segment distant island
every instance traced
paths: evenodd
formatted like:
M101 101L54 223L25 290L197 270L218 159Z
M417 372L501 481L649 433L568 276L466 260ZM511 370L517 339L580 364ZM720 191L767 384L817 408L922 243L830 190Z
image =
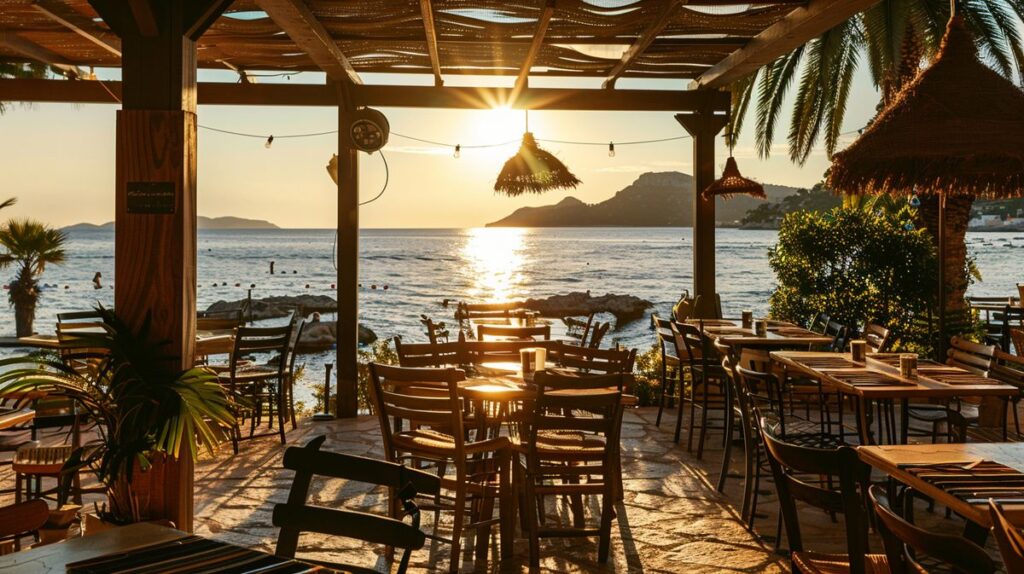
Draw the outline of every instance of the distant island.
M554 205L521 208L503 219L487 224L488 227L578 227L601 226L650 227L679 227L692 225L692 175L678 172L652 172L642 174L632 184L616 193L613 197L599 203L588 204L574 197L568 197ZM740 195L730 200L719 199L716 203L716 225L727 227L740 226L747 213L766 201ZM798 188L764 183L769 202L779 202L800 192Z
M572 196L552 205L520 208L504 218L486 225L489 227L595 227L610 226L633 227L687 227L693 224L691 175L678 172L649 172L641 175L631 184L607 200L591 205ZM716 200L716 225L720 227L736 227L746 229L777 229L786 214L796 211L825 211L841 205L841 198L819 183L809 190L763 183L768 199L764 200L743 196ZM972 210L971 231L1024 231L1024 198L1007 200L976 201Z
M229 230L252 229L280 229L277 225L265 220L249 219L231 216L215 217L197 216L197 227L201 230ZM89 231L114 230L114 222L109 222L101 225L89 223L80 223L62 228L65 231Z

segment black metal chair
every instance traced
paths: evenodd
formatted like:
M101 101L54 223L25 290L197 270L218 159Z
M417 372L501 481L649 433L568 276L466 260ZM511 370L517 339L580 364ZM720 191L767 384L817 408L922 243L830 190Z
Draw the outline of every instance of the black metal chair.
M656 426L659 426L666 403L668 397L672 396L676 388L680 389L679 401L682 401L682 380L683 374L682 364L677 353L671 326L671 321L659 318L656 314L652 314L652 326L655 330L661 358L661 388L658 411L656 419Z
M419 529L420 511L414 500L418 495L435 496L440 490L440 478L429 473L409 468L399 464L364 457L319 450L327 437L318 435L303 447L291 447L286 450L283 461L284 469L296 471L287 502L274 505L272 524L280 528L275 555L286 558L295 558L299 537L305 531L360 540L403 550L396 572L402 574L406 572L412 551L423 547L427 536ZM328 508L307 504L311 483L314 476L328 477L385 486L393 493L390 500L400 499L404 515L409 521L348 510ZM328 563L303 558L307 562L355 573L377 573L376 569L347 564Z
M687 323L673 323L672 327L677 354L683 360L687 361L691 377L688 400L690 405L687 451L692 451L697 412L700 411L700 423L696 458L702 458L707 430L726 430L725 425L731 408L727 402L726 375L721 364L721 359L713 347L709 344L698 326ZM682 420L683 404L681 399L674 439L677 444L680 440ZM722 413L721 425L710 425L710 414L716 411Z

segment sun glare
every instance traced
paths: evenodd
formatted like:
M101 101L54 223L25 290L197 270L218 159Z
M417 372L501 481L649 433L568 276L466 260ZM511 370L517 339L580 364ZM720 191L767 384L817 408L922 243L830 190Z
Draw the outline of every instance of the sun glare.
M517 295L524 278L522 271L525 263L524 250L524 237L527 231L520 228L475 228L467 231L466 241L461 254L473 283L468 293L471 297L490 302L504 302Z
M463 146L466 151L466 146L492 144L507 142L514 142L506 146L482 148L475 149L476 153L496 157L505 158L515 151L525 129L525 112L505 106L499 106L486 110L478 111L466 114Z

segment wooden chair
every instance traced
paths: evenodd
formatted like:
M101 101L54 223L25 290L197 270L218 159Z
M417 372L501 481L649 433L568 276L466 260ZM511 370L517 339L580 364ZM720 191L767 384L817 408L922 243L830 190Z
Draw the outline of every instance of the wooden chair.
M285 558L295 558L299 537L304 532L313 532L363 541L403 550L398 569L392 570L398 574L406 572L412 551L423 547L427 536L420 530L420 511L414 500L419 495L434 495L440 492L440 481L436 476L393 463L369 458L319 450L326 438L322 435L312 439L303 447L290 447L284 452L283 467L295 472L287 502L275 504L271 523L280 529L275 554ZM327 508L306 504L313 477L330 477L388 487L391 498L400 501L402 514L411 520L407 523L399 518L379 516L348 510ZM341 571L370 574L378 570L346 564L330 563L304 559L303 560Z
M892 344L891 331L877 323L869 322L865 324L862 334L862 338L867 342L868 351L872 353L884 353L889 352Z
M814 317L808 327L809 330L816 333L824 334L828 325L831 321L829 315L820 311Z
M0 507L0 541L11 541L15 551L21 550L21 539L26 536L35 534L39 529L43 527L49 518L49 508L47 503L39 498L25 502L22 502Z
M818 449L792 444L783 439L778 419L773 414L765 414L760 421L760 429L776 486L783 523L788 541L793 572L812 574L847 572L854 574L880 574L889 572L885 555L868 554L867 529L868 525L864 499L870 473L869 468L860 461L855 450L846 446L835 449ZM847 546L847 554L826 554L805 550L796 506L797 501L829 513L843 515ZM838 483L839 490L828 488Z
M699 327L688 323L672 323L674 343L679 357L687 361L691 380L687 400L690 405L687 451L691 452L693 447L694 431L697 424L697 411L700 410L700 425L696 458L702 458L707 430L725 430L725 423L731 406L727 403L726 388L726 375L721 365L721 359L703 336ZM680 440L683 408L680 402L680 415L677 419L674 439L677 444ZM717 426L710 425L710 413L715 411L722 412L722 424Z
M585 321L571 317L563 317L562 320L566 327L566 336L581 346L586 346L588 338L590 334L594 319L595 313L590 313Z
M636 349L601 349L577 346L560 341L549 347L549 362L561 367L575 369L587 374L627 374L632 373L636 355Z
M371 395L380 424L386 457L389 462L411 461L417 464L432 463L437 465L442 487L454 493L452 504L442 508L454 512L450 572L458 573L461 554L461 540L465 533L476 531L476 567L486 565L491 526L498 522L493 519L494 498L500 498L501 536L502 556L510 556L512 535L512 496L509 479L510 465L510 442L506 436L469 441L463 423L463 405L458 390L460 381L464 380L464 373L456 369L405 368L370 363ZM391 499L392 517L397 511L397 501ZM434 508L442 510L439 499Z
M399 364L404 367L450 367L462 365L468 363L465 346L463 341L456 342L406 343L399 337L395 337L394 342Z
M294 322L282 327L239 327L236 331L234 346L228 371L219 373L220 382L234 394L244 399L246 404L236 403L235 408L239 417L231 433L233 450L237 455L239 441L241 440L240 421L246 414L251 418L248 439L277 434L282 445L286 444L285 425L287 407L284 402L288 375L289 351L295 326ZM256 353L276 355L276 367L260 367L249 364L244 358L251 353ZM270 431L262 434L255 434L256 427L262 422L265 408ZM276 434L273 429L275 417L278 423Z
M233 330L241 325L241 321L235 318L196 317L196 331L220 331Z
M1019 393L1010 398L1008 402L1013 419L1016 437L1020 438L1021 430L1018 409L1020 403L1024 395L1024 357L1013 355L1000 349L996 348L988 375L989 377L1017 388Z
M992 531L997 542L1003 561L1005 570L1009 573L1017 573L1024 572L1024 535L1007 517L998 503L989 499L989 512L993 526Z
M525 454L526 464L524 472L525 502L530 544L530 568L538 568L540 559L539 539L549 537L599 536L598 562L606 563L609 555L613 506L617 498L617 474L619 467L619 437L621 425L621 400L625 375L576 376L549 372L537 372L534 378L537 392L534 408L528 420L525 441L519 444L519 450ZM555 526L542 519L545 512L541 498L549 495L567 495L574 499L572 526ZM600 519L597 527L587 527L581 496L600 496Z
M937 403L911 403L907 412L908 419L932 424L931 434L933 442L937 440L939 424L946 424L950 434L958 433L966 437L966 428L952 428L976 423L978 419L977 405L962 402L958 399L953 399L947 402ZM988 372L992 367L996 350L995 345L982 345L960 337L953 337L947 350L947 365L954 366L981 376L988 376ZM957 411L956 425L952 424L948 413L951 409Z
M548 324L529 326L518 326L478 324L476 337L478 341L485 341L487 336L500 340L535 340L539 337L543 340L550 340L551 336L550 325Z
M600 347L606 334L607 334L611 326L610 322L606 322L602 323L598 323L593 329L590 340L586 345L587 347L596 349Z
M1017 356L1024 357L1024 329L1010 329L1010 336Z
M884 546L889 570L894 574L908 574L928 571L915 559L915 554L922 553L933 559L941 561L953 567L953 571L971 574L989 574L996 571L996 566L985 550L979 546L960 536L934 533L912 524L894 511L884 490L878 485L872 485L869 490L869 496L877 518L876 525ZM910 492L905 491L903 495L907 504L911 504L913 499Z
M827 350L834 352L845 352L847 348L848 336L849 331L848 327L840 322L829 320L823 334L833 338L832 344L828 346Z
M660 376L661 388L658 411L656 419L656 426L659 426L666 403L667 397L672 396L677 384L681 392L682 386L681 380L683 376L681 362L676 353L671 326L671 321L659 318L656 314L652 314L652 326L655 331L661 359L661 369ZM683 400L680 393L679 401Z
M294 389L296 381L296 377L298 350L303 333L308 324L305 319L300 318L293 326L292 335L288 346L287 355L287 367L283 389L282 402L287 406L288 414L293 430L297 430L297 420L295 410L295 406Z
M466 364L477 365L490 362L520 362L520 350L525 349L532 349L540 347L551 349L565 343L555 341L510 340L504 341L465 341L462 346Z

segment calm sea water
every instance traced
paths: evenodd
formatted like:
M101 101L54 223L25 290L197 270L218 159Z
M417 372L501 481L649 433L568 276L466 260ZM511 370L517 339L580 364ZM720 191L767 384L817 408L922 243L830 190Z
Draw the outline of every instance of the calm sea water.
M691 241L689 228L614 228L367 230L361 231L360 290L361 320L381 337L423 338L418 318L421 313L450 322L452 310L441 307L442 299L503 300L544 296L572 291L631 294L654 302L656 312L666 314L682 290L692 285ZM334 295L333 230L200 231L198 259L198 306L202 310L215 301L245 299L249 286L254 283L253 297L306 293ZM48 267L41 282L51 286L44 290L38 311L37 330L49 330L57 312L89 308L97 302L113 305L113 231L72 232L66 265ZM766 252L777 241L775 231L722 229L717 232L718 285L726 315L738 315L743 308L765 313L774 278L768 266ZM1010 295L1024 278L1024 233L971 233L967 241L985 280L972 286L973 295ZM638 321L614 330L611 336L626 345L646 348L652 340L647 321ZM323 383L323 362L331 360L331 352L307 357L307 383ZM0 336L14 334L13 311L0 304ZM95 290L91 279L98 270L104 277L103 289ZM13 271L0 271L0 281L6 281ZM269 275L269 262L274 260L277 273Z

